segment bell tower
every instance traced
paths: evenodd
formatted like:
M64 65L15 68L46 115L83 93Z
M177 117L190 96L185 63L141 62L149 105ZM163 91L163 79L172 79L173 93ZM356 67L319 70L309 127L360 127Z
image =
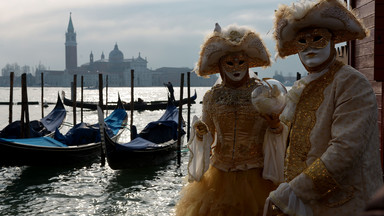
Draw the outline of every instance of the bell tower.
M90 57L90 64L93 64L94 60L94 57L92 52L91 50Z
M66 70L76 69L77 67L77 50L76 33L75 33L71 17L71 12L68 26L66 34L65 50L66 62Z

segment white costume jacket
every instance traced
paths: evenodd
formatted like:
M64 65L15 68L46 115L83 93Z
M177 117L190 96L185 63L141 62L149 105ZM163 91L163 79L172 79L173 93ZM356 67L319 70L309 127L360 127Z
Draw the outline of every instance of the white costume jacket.
M316 79L308 83L302 91L295 109L293 117L285 123L289 127L288 147L285 162L285 174L286 180L296 195L307 205L311 207L314 215L354 215L363 209L366 203L374 193L382 184L382 177L380 161L378 126L378 109L375 94L372 89L370 82L360 73L355 69L340 62L335 61L328 71Z

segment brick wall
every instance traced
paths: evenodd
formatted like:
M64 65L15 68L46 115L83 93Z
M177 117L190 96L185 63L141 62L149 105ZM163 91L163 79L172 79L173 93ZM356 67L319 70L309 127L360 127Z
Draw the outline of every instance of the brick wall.
M384 152L383 148L384 138L384 125L383 123L384 111L382 102L384 101L384 94L382 94L384 87L384 43L381 42L384 38L384 1L364 0L350 0L350 4L357 13L359 18L363 21L364 25L370 30L369 36L361 40L352 41L348 43L349 49L349 63L367 77L370 81L375 92L379 108L379 121L378 121L381 139L381 146L382 166L384 170L383 164Z

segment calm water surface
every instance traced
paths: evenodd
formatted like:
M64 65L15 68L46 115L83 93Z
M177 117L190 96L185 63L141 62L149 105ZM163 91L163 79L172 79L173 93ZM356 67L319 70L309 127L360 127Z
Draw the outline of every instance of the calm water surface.
M98 161L86 162L75 167L14 167L0 168L0 215L172 215L174 207L179 197L179 191L186 182L186 167L188 160L188 153L184 147L182 151L181 165L175 160L161 166L147 168L118 171L112 170L108 166L102 167ZM140 97L145 101L158 100L167 100L167 89L163 87L134 88L135 98ZM150 121L157 120L164 111L152 111L134 112L133 121L139 132ZM44 87L44 101L55 103L58 94L65 90L66 96L70 96L69 88ZM108 88L108 101L117 101L117 96L119 92L123 101L130 101L130 88ZM191 115L201 115L201 101L205 92L210 88L206 87L191 87L191 95L196 88L198 98L197 103L191 106ZM32 87L28 89L28 101L41 101L41 88ZM8 106L0 105L0 129L8 125ZM41 105L29 105L30 121L41 118ZM65 133L73 123L73 109L66 106L67 112L66 125L60 130ZM98 90L84 90L84 101L98 101ZM97 123L97 115L95 111L84 111L84 122ZM0 92L0 101L9 101L9 88L1 87ZM20 120L21 106L13 105L13 120ZM21 102L20 88L14 88L14 102ZM129 141L130 132L126 130L119 141ZM54 105L51 105L43 110L46 115L52 110ZM179 88L175 87L175 98L180 99ZM183 117L187 121L187 110L184 106ZM77 109L77 121L80 122L80 109ZM76 98L80 99L80 89ZM188 90L184 88L184 96ZM106 99L104 89L104 100Z

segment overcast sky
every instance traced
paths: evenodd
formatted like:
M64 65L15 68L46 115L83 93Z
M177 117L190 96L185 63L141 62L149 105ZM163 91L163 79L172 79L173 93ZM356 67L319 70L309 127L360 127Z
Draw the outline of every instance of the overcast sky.
M116 42L126 58L137 57L140 52L142 58L147 58L149 68L154 69L162 67L186 67L193 68L198 59L199 48L207 34L213 31L216 21L223 27L234 24L251 26L258 31L265 42L273 57L275 53L275 43L272 37L273 15L279 4L291 4L294 0L159 0L14 0L10 1L2 1L0 9L0 69L8 63L17 63L21 66L26 65L34 67L41 63L53 70L63 70L65 66L65 35L68 25L70 12L77 37L78 66L89 61L89 53L93 52L95 60L99 60L103 51L107 59ZM303 72L304 70L296 55L283 60L278 58L271 67L265 70L258 68L252 70L261 72L261 76L273 76L275 70L294 74L298 71Z

